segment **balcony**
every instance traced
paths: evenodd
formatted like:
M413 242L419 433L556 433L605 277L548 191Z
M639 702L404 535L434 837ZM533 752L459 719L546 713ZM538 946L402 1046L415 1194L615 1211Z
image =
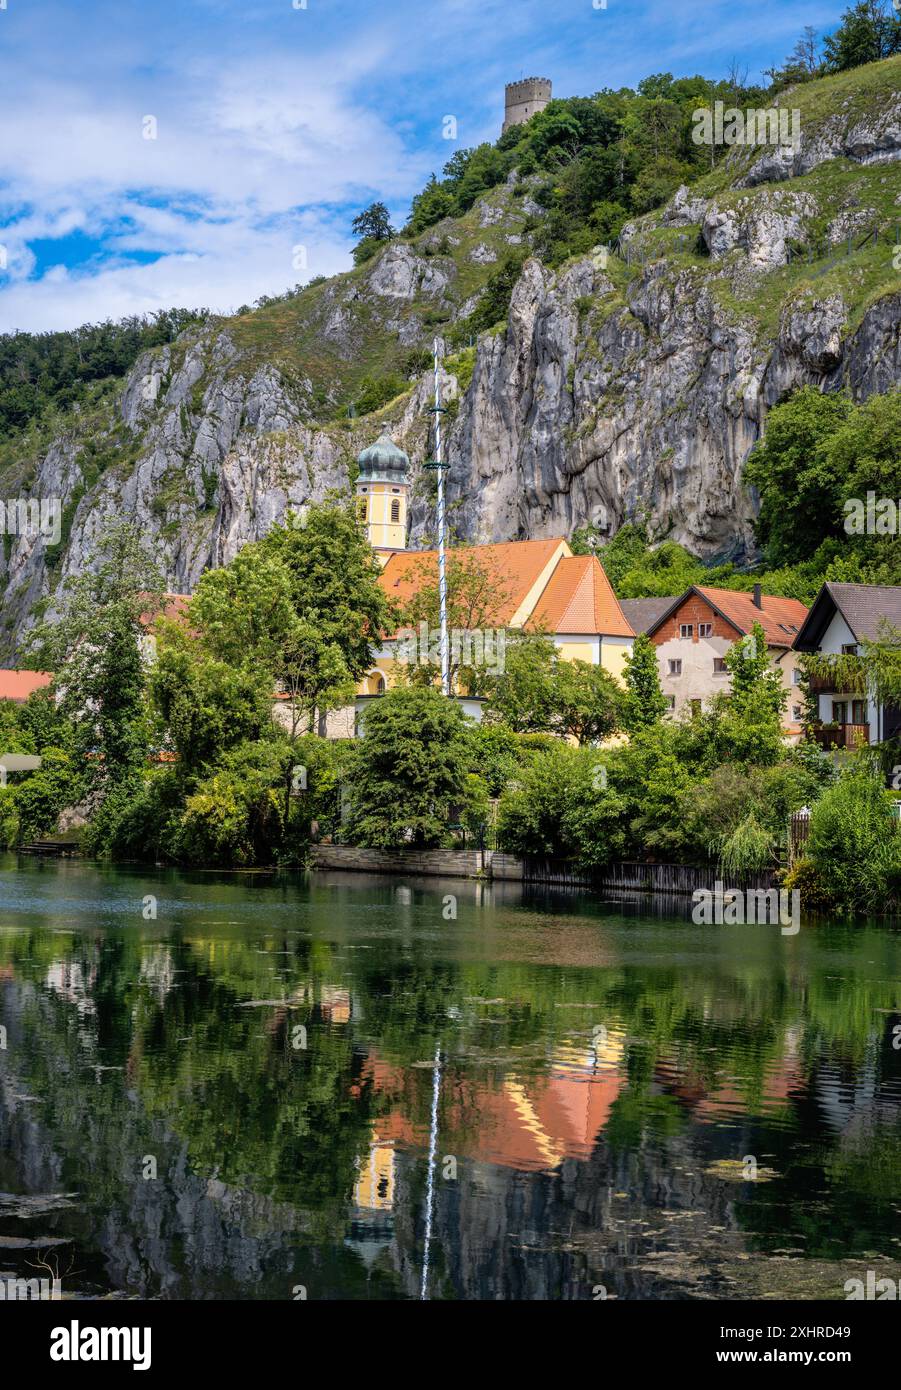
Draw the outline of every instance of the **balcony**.
M855 749L869 744L869 723L855 724L825 724L812 730L814 739L820 747L826 750L835 749Z

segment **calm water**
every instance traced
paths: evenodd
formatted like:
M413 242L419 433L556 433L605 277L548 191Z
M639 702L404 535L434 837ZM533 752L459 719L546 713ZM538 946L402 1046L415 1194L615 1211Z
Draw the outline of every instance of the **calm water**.
M837 1297L860 1270L901 1273L901 1053L892 1044L901 1016L901 935L882 925L807 924L795 938L768 927L697 927L683 916L654 916L649 902L522 894L518 889L332 876L182 874L0 859L0 1093L0 1274L25 1274L43 1259L62 1273L64 1293L174 1298L420 1298L593 1299L600 1285L617 1298ZM158 898L156 921L143 919L147 894Z

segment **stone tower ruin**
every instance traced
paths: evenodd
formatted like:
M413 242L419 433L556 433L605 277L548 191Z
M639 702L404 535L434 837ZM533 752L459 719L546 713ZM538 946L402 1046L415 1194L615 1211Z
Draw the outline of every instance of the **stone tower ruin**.
M529 77L505 86L505 117L502 129L502 133L511 127L525 122L546 107L551 99L552 91L551 81L545 78Z

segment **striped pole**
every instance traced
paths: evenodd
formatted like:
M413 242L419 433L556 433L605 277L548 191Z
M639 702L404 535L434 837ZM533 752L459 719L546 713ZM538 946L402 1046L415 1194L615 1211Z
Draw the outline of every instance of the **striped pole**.
M441 455L441 415L438 340L437 336L434 340L434 380L435 454L438 488L437 519L438 529L439 602L440 614L440 652L442 689L445 696L450 696L450 670L447 616L447 592L445 550L445 516L444 471Z

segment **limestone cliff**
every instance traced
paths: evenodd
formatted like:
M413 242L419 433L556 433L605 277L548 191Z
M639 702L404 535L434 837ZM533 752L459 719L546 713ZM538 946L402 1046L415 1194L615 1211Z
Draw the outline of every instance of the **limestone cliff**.
M508 257L525 255L505 320L445 357L449 515L461 539L493 540L566 534L590 521L611 533L627 519L646 514L652 528L709 557L750 554L755 500L741 485L742 466L775 403L796 386L847 387L858 400L901 381L901 253L896 226L901 220L901 60L895 60L890 100L824 103L817 84L783 99L806 110L799 147L791 152L742 148L656 211L627 225L618 244L549 270L528 252L541 216L533 180L512 177L479 200L465 217L440 223L415 240L393 240L368 264L233 318L217 319L140 358L128 377L61 421L51 437L38 431L5 449L0 464L0 496L59 497L65 507L63 540L50 549L40 537L8 537L0 564L4 589L0 656L11 659L36 612L52 611L57 585L93 562L100 534L113 518L132 517L154 550L171 589L190 592L205 568L222 564L291 509L348 486L356 453L387 425L407 448L416 469L410 544L425 545L434 526L433 476L418 469L430 451L426 351L436 333L442 341L481 303L491 272ZM371 416L348 417L347 406L366 374L398 374L404 390Z

